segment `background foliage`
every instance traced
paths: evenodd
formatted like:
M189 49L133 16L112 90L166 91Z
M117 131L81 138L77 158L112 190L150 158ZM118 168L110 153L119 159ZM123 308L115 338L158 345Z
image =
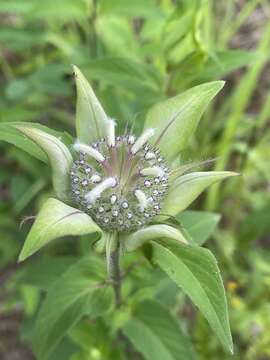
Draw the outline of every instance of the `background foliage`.
M216 158L208 167L215 170L230 169L242 173L241 179L232 180L225 185L212 187L208 193L193 205L193 209L209 210L203 214L196 212L199 221L190 221L190 211L182 214L180 220L199 244L211 237L208 244L218 258L228 295L230 315L235 346L235 359L261 360L270 358L269 284L270 280L269 250L270 206L269 184L270 178L270 132L269 128L270 98L269 62L270 56L270 6L267 0L228 0L224 1L198 0L169 1L141 0L134 1L120 0L11 0L1 0L0 5L0 93L0 140L2 122L19 121L36 121L57 130L63 128L74 134L75 89L70 64L79 65L93 85L106 111L118 120L120 129L126 121L135 123L135 131L142 128L145 112L154 103L205 81L226 79L226 86L204 116L197 132L183 158L184 162ZM88 242L83 238L75 242L59 241L46 248L36 259L16 266L16 259L28 231L32 216L51 192L50 179L46 166L19 150L0 141L0 287L0 359L32 359L29 343L32 326L43 292L72 262L74 256L90 253ZM163 280L161 274L156 274L157 287L149 288L164 307L171 308L172 328L181 317L183 327L188 330L200 359L220 359L221 349L207 324L169 280ZM120 355L109 340L112 335L103 321L97 320L90 324L83 320L56 349L49 359L118 359ZM133 274L143 288L153 283L138 267ZM138 307L136 317L150 329L156 329L156 325L143 317ZM124 314L117 314L111 319L116 329L123 320ZM133 333L134 329L128 322L124 331ZM162 309L157 309L161 317L168 316ZM222 213L218 229L219 216L208 212ZM224 360L232 357L222 352ZM154 312L153 305L148 303L149 310Z

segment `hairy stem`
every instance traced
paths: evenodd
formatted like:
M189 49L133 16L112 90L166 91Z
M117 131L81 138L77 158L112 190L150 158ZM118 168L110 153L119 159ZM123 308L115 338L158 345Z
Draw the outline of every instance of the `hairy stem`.
M107 268L109 277L113 284L114 291L115 295L115 303L116 309L120 308L122 304L121 286L123 277L120 270L120 247L119 234L115 232L116 233L111 233L109 238L107 242L106 257L107 255ZM118 330L117 337L118 341L122 344L123 348L129 359L135 359L134 356L136 356L136 352L133 347L129 340L123 333L121 330Z
M109 248L107 252L107 258L108 270L109 276L113 283L113 286L115 294L116 307L118 308L120 307L122 302L121 293L121 275L119 263L120 248L119 237L118 239L118 234L112 234L110 240Z

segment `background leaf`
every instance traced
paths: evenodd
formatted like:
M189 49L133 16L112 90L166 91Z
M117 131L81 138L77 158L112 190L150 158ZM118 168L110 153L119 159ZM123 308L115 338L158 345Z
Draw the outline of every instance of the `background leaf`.
M220 219L220 215L215 213L206 212L200 211L195 211L187 210L176 216L176 219L179 220L181 225L188 233L193 242L194 242L198 245L202 245L209 238L216 228L218 223Z
M193 360L198 359L193 348L186 335L172 315L164 308L156 302L149 300L138 304L134 310L131 317L123 327L123 331L136 349L143 354L144 358L148 360L185 360L183 359Z
M34 337L34 348L39 360L46 359L48 355L56 345L71 328L85 315L93 319L109 311L112 305L113 297L113 292L112 288L105 284L104 281L106 274L103 261L94 257L87 257L80 260L69 268L50 288L38 315Z

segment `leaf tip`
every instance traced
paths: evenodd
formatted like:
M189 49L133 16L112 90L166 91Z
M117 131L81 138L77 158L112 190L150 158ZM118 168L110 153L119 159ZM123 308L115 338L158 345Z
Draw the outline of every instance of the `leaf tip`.
M218 81L213 81L212 84L216 86L215 87L216 94L224 87L225 83L225 81L223 80L216 80Z
M76 77L80 71L78 67L74 64L71 64L73 71L73 75Z
M27 259L28 255L26 254L25 253L24 248L23 248L20 253L18 258L17 263L20 263Z

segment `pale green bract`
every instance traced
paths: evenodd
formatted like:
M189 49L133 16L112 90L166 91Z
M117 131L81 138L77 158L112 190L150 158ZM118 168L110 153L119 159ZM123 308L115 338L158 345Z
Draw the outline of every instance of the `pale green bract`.
M150 127L157 128L157 132L153 138L153 142L157 141L160 137L160 150L166 154L167 159L172 161L187 145L199 122L200 118L208 104L224 85L224 81L216 81L214 82L206 83L192 88L174 97L153 106L148 112L145 123L145 128Z
M55 239L61 237L68 235L77 236L92 233L96 234L97 239L101 237L102 231L94 221L86 214L77 209L73 208L54 198L49 198L43 205L28 235L19 257L19 261L23 261L37 251L46 244Z
M111 238L112 230L129 229L119 233L120 245L123 251L133 251L147 243L152 246L152 261L160 267L176 282L198 307L225 347L232 352L232 344L228 319L227 305L223 286L214 257L209 251L199 247L211 231L204 231L203 237L189 243L189 235L178 223L179 213L186 209L208 186L237 174L228 171L186 173L186 166L175 168L181 151L186 147L197 126L202 115L208 104L224 85L222 81L211 82L197 86L154 106L148 112L143 133L137 138L132 134L121 136L115 136L115 123L106 114L87 80L77 67L74 67L77 91L76 127L78 139L74 140L72 149L69 135L63 136L37 124L25 123L9 123L0 127L0 139L12 143L42 161L50 164L52 171L52 182L57 199L51 198L44 203L28 235L18 260L25 260L52 240L69 235L90 235L97 240L93 247L96 251L111 253L108 244ZM166 339L162 339L162 329L155 328L155 323L139 315L128 322L123 331L145 356L150 359L148 344L137 333L137 328L148 336L154 345L161 338L160 346L161 358L178 359L178 354L170 349ZM64 329L47 318L47 308L53 307L54 295L49 295L38 320L38 335L46 331L44 324L50 323L57 335L55 340L46 334L46 342L51 349L63 335ZM67 290L68 302L64 310L69 312L69 307L76 310L82 300L86 307L84 312L92 311L87 299L92 297L92 290L99 298L104 289L96 290L95 283L85 292L87 281L78 284L82 295L81 299L71 296ZM114 189L123 190L126 186L130 186L129 199L124 199L113 193ZM99 173L85 161L86 157L91 158L103 170ZM130 163L137 159L138 170L129 179ZM104 311L109 307L111 293L105 287L107 302ZM182 331L173 322L169 328L169 332ZM72 283L74 275L72 271L63 277ZM215 226L218 218L211 218L211 229ZM126 160L119 162L121 152L125 152ZM77 314L66 326L70 326L77 321ZM74 269L75 274L84 266L84 262ZM175 346L181 350L181 345L175 341ZM54 292L58 288L51 288L50 293ZM170 317L164 312L164 318ZM74 295L78 288L74 287ZM78 177L84 172L84 177Z

